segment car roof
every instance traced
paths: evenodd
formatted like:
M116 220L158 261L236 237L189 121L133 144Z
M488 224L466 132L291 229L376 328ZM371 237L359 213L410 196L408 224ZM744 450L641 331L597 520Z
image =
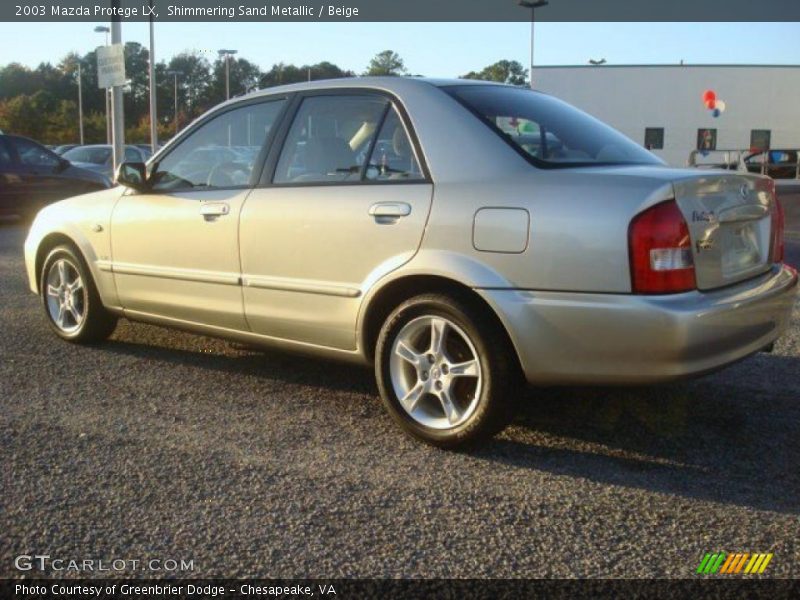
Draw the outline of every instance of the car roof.
M494 82L478 80L435 78L392 76L382 76L380 77L358 77L329 79L283 85L266 88L233 98L222 104L228 104L247 99L278 94L285 94L305 91L354 88L379 89L398 94L417 88L443 87L457 85L492 85L496 86L505 84Z

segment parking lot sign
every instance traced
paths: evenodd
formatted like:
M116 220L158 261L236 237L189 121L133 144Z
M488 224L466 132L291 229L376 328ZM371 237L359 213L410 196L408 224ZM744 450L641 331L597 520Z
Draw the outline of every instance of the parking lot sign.
M105 88L124 85L126 80L124 57L124 49L122 44L114 44L110 45L97 47L98 87Z

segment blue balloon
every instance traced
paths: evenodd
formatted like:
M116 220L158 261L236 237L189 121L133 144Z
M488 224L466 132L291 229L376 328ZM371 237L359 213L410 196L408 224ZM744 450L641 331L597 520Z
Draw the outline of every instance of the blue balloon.
M721 111L717 108L712 111L712 114L714 118L718 118L721 114Z

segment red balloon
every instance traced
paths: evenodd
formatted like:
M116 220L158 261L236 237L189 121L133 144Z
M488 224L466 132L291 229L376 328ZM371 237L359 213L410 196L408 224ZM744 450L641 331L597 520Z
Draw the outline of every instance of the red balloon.
M716 95L714 91L712 90L706 90L703 95L703 100L704 102L708 102L710 101L715 102L716 100Z
M710 110L712 110L716 108L716 102L715 98L710 100L705 100L704 102L706 107Z

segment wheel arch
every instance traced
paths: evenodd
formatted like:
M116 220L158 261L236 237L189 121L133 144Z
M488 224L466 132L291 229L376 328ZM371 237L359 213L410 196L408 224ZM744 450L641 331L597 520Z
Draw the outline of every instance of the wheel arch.
M42 238L37 247L36 251L34 267L35 279L35 283L37 287L37 293L41 291L40 284L45 261L52 250L61 245L70 245L75 251L79 253L84 262L88 263L85 255L77 243L70 237L64 233L60 232L51 232Z
M365 356L371 363L374 359L375 347L380 330L386 319L397 306L412 297L428 293L440 293L455 297L471 305L487 316L492 325L500 331L506 342L508 350L512 353L515 363L519 368L519 357L512 339L502 320L493 307L471 287L450 277L430 274L409 274L392 279L373 292L368 299L363 313L359 335L359 343Z

